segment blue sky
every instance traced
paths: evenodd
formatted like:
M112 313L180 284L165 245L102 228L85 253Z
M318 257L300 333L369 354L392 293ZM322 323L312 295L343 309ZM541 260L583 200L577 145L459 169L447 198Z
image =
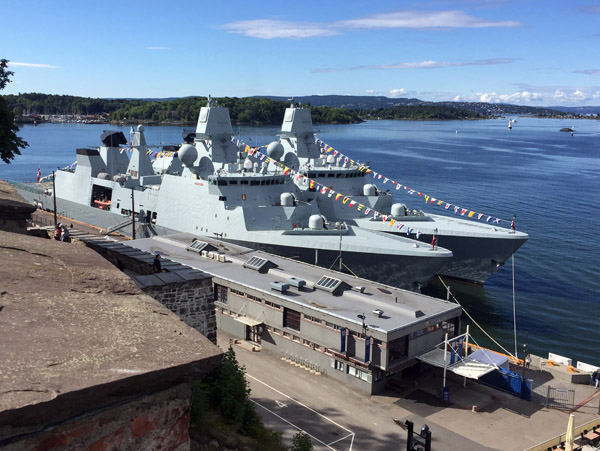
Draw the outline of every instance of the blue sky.
M600 2L587 0L556 0L356 1L352 0L204 1L80 1L0 0L3 18L0 30L0 58L8 59L14 75L2 94L34 92L92 97L178 97L210 94L214 97L266 95L293 96L317 94L380 95L438 101L448 100L498 102L537 106L550 105L600 105Z

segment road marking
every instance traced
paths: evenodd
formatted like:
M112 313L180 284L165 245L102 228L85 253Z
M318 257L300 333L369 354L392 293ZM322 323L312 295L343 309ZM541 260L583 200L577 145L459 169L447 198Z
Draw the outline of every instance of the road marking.
M254 402L254 403L281 420L287 423L299 431L305 432L310 437L326 447L335 451L335 448L333 448L312 435L308 432L297 426L266 407L257 402L253 400L250 401Z
M355 433L341 425L337 423L333 420L325 416L288 395L278 390L246 372L246 376L265 386L270 389L294 402L303 407L314 413L327 421L333 424L349 433L345 438L352 437L349 449L351 451L353 446L353 442L355 437ZM287 420L281 418L282 420L287 422L290 424ZM325 446L329 446L323 443ZM255 403L259 405L261 404Z
M278 407L282 408L287 407L287 404L284 403L278 400L275 400L275 401L278 406Z

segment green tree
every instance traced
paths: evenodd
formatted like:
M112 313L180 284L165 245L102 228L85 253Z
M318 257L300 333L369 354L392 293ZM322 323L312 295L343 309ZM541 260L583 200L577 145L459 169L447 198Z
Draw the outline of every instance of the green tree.
M0 97L0 157L6 164L10 164L11 160L17 155L20 155L20 150L28 146L28 143L16 135L20 128L14 123L14 115L10 110L7 103L3 97ZM14 73L7 70L8 62L6 59L0 59L0 90L3 90L10 81L10 77Z
M293 437L291 451L313 451L313 446L309 435L302 431L300 431Z
M213 400L218 407L225 418L238 429L242 426L244 419L247 414L247 409L246 405L249 401L250 390L248 386L243 368L238 364L235 353L231 345L225 354L216 380L216 384L213 388Z

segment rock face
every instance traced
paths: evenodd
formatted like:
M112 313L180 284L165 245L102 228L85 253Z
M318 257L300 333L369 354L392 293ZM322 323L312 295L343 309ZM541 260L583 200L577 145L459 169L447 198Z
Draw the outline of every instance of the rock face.
M27 220L37 208L25 201L10 184L0 179L0 230L17 233L27 234Z
M119 441L125 447L140 444L138 440L169 436L164 428L182 428L187 432L187 418L191 396L189 380L213 369L221 361L221 351L206 338L185 324L174 314L138 289L130 278L90 249L61 242L0 231L0 363L0 446L13 444L18 449L24 442L17 438L27 436L28 450L50 437L38 431L51 424L60 424L53 434L71 431L78 441L69 443L77 448L91 446L91 432L101 420L114 425L111 430L103 429L109 442ZM139 419L132 430L131 424L140 410L135 405L143 399L154 408L162 426L149 430L150 419ZM160 396L166 390L178 390L178 406L168 406L167 399ZM88 415L89 421L81 423L83 429L71 430L77 422L71 420L81 415ZM121 412L121 408L131 413L131 418Z

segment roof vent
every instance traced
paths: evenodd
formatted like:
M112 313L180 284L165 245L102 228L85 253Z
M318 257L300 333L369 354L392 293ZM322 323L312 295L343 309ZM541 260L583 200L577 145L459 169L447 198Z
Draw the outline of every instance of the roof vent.
M193 251L199 253L197 254L205 255L201 252L205 251L208 252L218 250L213 246L211 245L206 242L197 240L195 240L197 239L193 240L192 244L185 249L188 251Z
M243 267L249 268L257 271L261 273L265 273L271 268L275 268L277 265L266 259L261 257L253 256L247 261L243 264Z
M384 312L383 310L379 309L375 309L374 311L373 309L373 314L378 317L381 318L383 316Z
M286 282L290 285L296 287L299 291L303 289L306 285L306 282L307 281L293 277L286 280Z
M289 290L289 285L285 283L277 281L270 283L270 286L272 290L274 290L284 293Z

